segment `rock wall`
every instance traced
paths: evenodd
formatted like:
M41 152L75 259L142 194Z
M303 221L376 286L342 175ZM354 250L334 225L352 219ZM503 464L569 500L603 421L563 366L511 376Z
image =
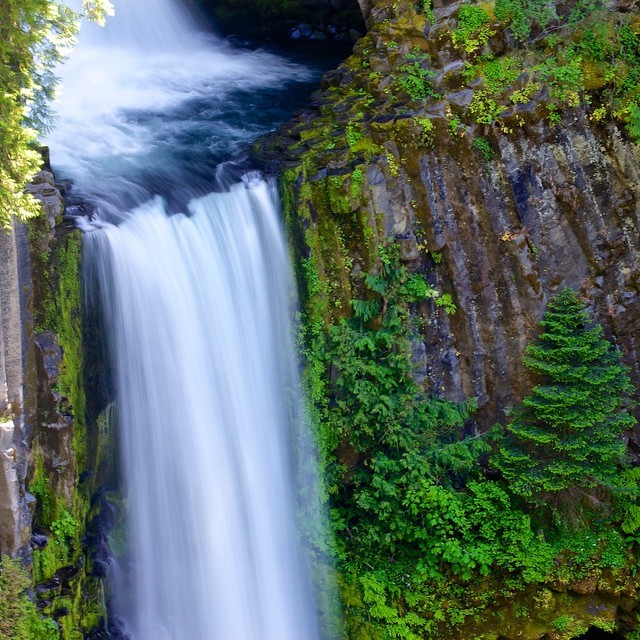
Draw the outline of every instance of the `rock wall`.
M109 507L107 490L117 484L114 457L115 439L104 393L96 387L90 403L86 401L87 356L91 354L85 336L95 343L95 334L86 332L84 324L81 259L81 233L70 220L63 221L64 201L52 173L43 170L26 189L43 204L43 215L25 223L14 222L10 233L0 236L0 553L21 557L23 564L31 569L34 582L34 600L39 612L53 620L64 640L80 640L104 625L103 588L99 581L105 575L106 531L114 511Z
M540 85L520 103L495 96L490 118L469 108L472 103L488 109L487 79L469 79L470 61L477 60L452 43L461 2L436 7L429 16L414 3L374 1L365 37L357 43L353 55L337 71L327 74L311 108L255 147L255 158L268 171L281 174L298 260L314 255L321 279L330 283L328 320L348 312L350 298L361 289L361 272L376 270L375 245L388 239L396 240L410 269L422 273L457 307L454 314L433 302L415 310L423 326L415 352L418 375L425 377L431 390L452 399L478 398L477 422L483 427L505 421L507 412L535 383L522 363L524 348L534 337L548 298L568 286L578 289L590 300L592 312L621 350L636 383L640 383L640 181L640 151L617 120L595 118L587 101L565 109L552 123L549 87ZM489 61L508 49L507 36L496 34L480 51ZM513 86L528 86L526 74L519 72Z
M100 390L87 387L92 353L88 346L82 271L82 235L71 218L62 219L63 202L52 176L45 173L35 195L45 199L45 209L51 214L30 222L30 251L33 294L32 307L34 325L31 370L35 385L28 387L30 413L29 465L26 488L35 498L31 552L38 608L56 620L64 640L78 640L104 629L105 562L107 554L106 537L113 515L109 493L117 484L114 462L115 436L106 401ZM54 198L54 207L48 205L47 198Z
M404 264L438 290L440 297L412 305L414 377L432 393L452 400L477 399L479 409L455 437L479 436L496 423L506 424L511 410L536 382L523 364L524 349L535 337L548 299L568 286L580 290L609 339L619 347L637 385L640 381L640 151L623 106L610 110L604 72L582 52L573 59L573 85L563 85L568 53L597 22L610 39L627 27L633 46L640 50L640 20L621 3L613 2L580 28L553 26L554 41L541 46L542 30L525 46L517 46L509 27L495 18L495 3L374 1L369 4L368 32L356 45L352 56L335 71L326 74L310 108L254 146L253 160L265 171L278 176L301 295L310 398L315 407L342 405L348 420L349 391L327 392L328 381L341 374L326 355L327 329L352 313L352 301L367 298L363 275L381 270L380 246L397 243ZM348 563L341 576L346 633L350 638L392 635L396 637L572 640L592 629L637 638L638 582L635 576L637 546L628 538L615 546L628 552L615 569L596 567L606 536L593 520L593 555L581 575L566 573L559 580L547 574L507 592L513 574L475 575L468 583L442 578L426 581L424 601L417 597L422 578L411 580L411 568L397 577L387 595L360 598L357 572L395 570L396 550L380 565ZM347 468L333 504L343 505L360 472L376 466L347 440L319 425L319 439L331 452L327 468ZM361 523L354 507L347 526L335 528L346 547ZM479 458L474 467L488 484L501 479ZM421 522L440 517L440 504L430 504L417 514ZM536 534L542 542L554 527L537 523ZM369 495L386 497L386 475ZM629 435L631 450L637 458L638 433ZM559 15L575 4L559 2L555 6ZM412 485L391 486L401 497ZM574 552L554 557L557 568ZM446 592L440 601L429 600L440 588Z
M16 555L26 548L30 534L31 517L24 489L26 466L26 453L23 414L23 367L24 355L22 329L24 323L20 297L21 283L19 270L26 232L25 226L13 220L11 228L0 234L0 466L0 554Z

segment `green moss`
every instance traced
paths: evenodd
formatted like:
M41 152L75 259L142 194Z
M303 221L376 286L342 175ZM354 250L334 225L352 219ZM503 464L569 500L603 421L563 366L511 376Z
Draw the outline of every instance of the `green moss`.
M80 475L88 470L85 415L84 365L82 325L81 258L81 235L79 231L58 230L54 237L38 219L30 230L31 257L34 268L34 315L37 330L56 333L62 355L56 386L60 398L56 412L71 417L73 461L63 469L51 455L51 436L43 426L35 434L33 445L33 464L28 482L28 489L37 499L35 526L50 532L48 545L33 552L33 575L36 583L49 581L60 568L80 563L78 574L65 587L65 595L47 593L51 601L48 611L68 610L59 620L60 640L80 640L89 629L88 624L94 624L100 611L99 586L94 578L89 577L91 568L82 557L84 529L89 513L91 488L88 483L81 484Z
M51 618L43 617L37 610L34 604L26 594L26 589L31 587L31 580L27 571L22 567L17 559L13 559L3 556L0 560L0 637L15 640L59 640L60 636L58 626Z

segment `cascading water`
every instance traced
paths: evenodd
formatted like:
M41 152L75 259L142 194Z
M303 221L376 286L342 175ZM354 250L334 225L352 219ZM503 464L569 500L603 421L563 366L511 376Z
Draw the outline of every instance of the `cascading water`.
M212 35L198 32L175 0L114 0L116 14L103 29L95 25L84 25L76 49L60 71L63 90L55 108L59 120L46 141L52 149L58 175L72 178L78 190L100 203L102 216L117 218L159 193L175 208L183 206L195 194L205 195L211 188L213 168L240 147L285 119L289 103L306 95L317 73L267 52L235 48Z
M115 588L119 611L133 640L314 640L321 637L313 591L296 529L299 461L310 453L306 449L291 323L293 288L273 189L255 176L225 192L196 197L210 181L213 162L199 160L234 146L272 123L264 121L240 130L224 121L226 112L252 112L252 93L310 78L307 70L267 53L236 51L218 40L204 39L193 32L190 20L162 0L134 1L161 21L159 36L138 25L95 36L81 45L64 76L66 101L60 106L61 122L49 143L62 171L100 205L100 215L86 226L84 255L89 281L98 285L115 369L122 460L128 501L131 569L126 582ZM148 196L157 191L169 198L179 191L178 204L191 198L187 215L169 215L164 199ZM175 29L168 29L161 16L173 16ZM150 39L150 48L141 47L140 39ZM158 39L164 44L162 53L153 44Z
M189 216L167 216L159 199L144 205L124 224L88 234L88 254L97 257L118 373L119 409L123 424L121 441L129 491L134 583L130 611L126 612L135 639L244 640L312 640L319 637L309 586L297 548L295 529L294 456L291 445L300 439L295 431L301 419L289 314L290 287L286 253L273 200L266 183L259 181L191 202Z

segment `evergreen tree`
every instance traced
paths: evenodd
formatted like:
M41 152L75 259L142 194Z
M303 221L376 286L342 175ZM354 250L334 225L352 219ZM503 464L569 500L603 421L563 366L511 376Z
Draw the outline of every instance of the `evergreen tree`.
M616 486L617 466L623 461L625 450L622 433L637 422L629 413L629 396L632 390L628 368L621 363L620 355L602 335L602 328L592 323L584 305L574 290L566 289L549 303L541 324L544 330L535 344L528 347L525 353L525 365L545 380L524 399L521 407L507 428L508 434L494 461L515 493L527 497L547 492L558 492L571 487L592 488L600 486Z

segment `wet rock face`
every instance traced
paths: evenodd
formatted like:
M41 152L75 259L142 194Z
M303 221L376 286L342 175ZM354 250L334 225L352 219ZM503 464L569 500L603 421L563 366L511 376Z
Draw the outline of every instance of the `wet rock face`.
M24 499L24 487L21 481L20 453L16 440L20 430L11 419L0 423L0 552L16 555L27 542L30 531L30 516L27 503Z
M24 225L14 222L10 230L0 232L0 553L15 555L26 546L30 533L30 513L24 490L24 479L26 471L26 453L22 415L23 396L22 392L24 352L22 338L23 313L21 307L21 286L20 267L26 234Z
M42 203L43 209L49 226L52 230L55 227L56 223L61 221L64 208L64 202L60 190L56 187L53 174L49 171L43 170L37 174L29 185L24 189Z
M35 499L25 489L30 459L28 444L39 418L36 407L39 401L50 407L50 424L68 431L68 420L54 411L53 386L57 377L60 354L54 336L41 336L42 344L33 341L33 284L27 225L14 220L11 229L0 233L0 554L29 556L29 542ZM63 214L63 200L59 189L55 186L53 174L43 169L25 189L43 204L42 230L36 242L38 252L45 253L49 250L50 232ZM65 445L56 435L54 447L59 454L56 459L63 467L69 457L69 435Z
M481 428L506 419L506 414L535 384L523 362L524 348L536 335L548 299L565 287L576 288L589 300L593 317L603 324L607 336L619 347L637 385L640 381L640 150L618 121L594 118L587 102L566 109L553 120L548 88L518 72L507 91L490 94L486 83L464 71L482 55L501 56L511 45L501 26L491 24L494 34L478 52L469 55L452 36L459 22L460 3L438 2L429 18L414 2L378 0L372 3L367 35L356 45L353 56L326 77L313 107L256 146L256 158L266 169L282 175L291 233L299 258L314 257L320 279L330 283L334 310L348 308L348 300L360 290L360 273L376 270L375 245L389 238L399 243L405 264L422 274L458 307L449 315L431 303L415 309L422 331L415 349L416 366L430 390L455 400L476 396L480 408L476 416ZM331 321L345 311L332 311ZM610 11L623 10L614 2Z
M459 397L476 396L487 420L505 420L504 411L530 389L532 382L522 362L524 348L534 337L548 298L568 286L582 291L592 301L592 311L619 346L639 383L640 299L638 292L640 269L638 186L633 177L639 167L636 146L624 141L615 126L596 132L576 122L560 129L550 129L513 136L498 136L500 157L488 163L481 161L462 143L449 147L446 153L427 153L419 159L419 186L424 198L406 224L421 223L427 245L443 255L436 272L440 289L451 293L459 311L430 327L431 381L434 386L456 391Z
M73 446L74 426L74 416L66 398L62 397L56 389L56 385L63 356L62 350L58 343L58 335L53 332L41 332L34 337L36 367L38 383L38 396L37 400L39 423L37 427L38 447L48 471L51 489L68 503L72 503L76 475Z

